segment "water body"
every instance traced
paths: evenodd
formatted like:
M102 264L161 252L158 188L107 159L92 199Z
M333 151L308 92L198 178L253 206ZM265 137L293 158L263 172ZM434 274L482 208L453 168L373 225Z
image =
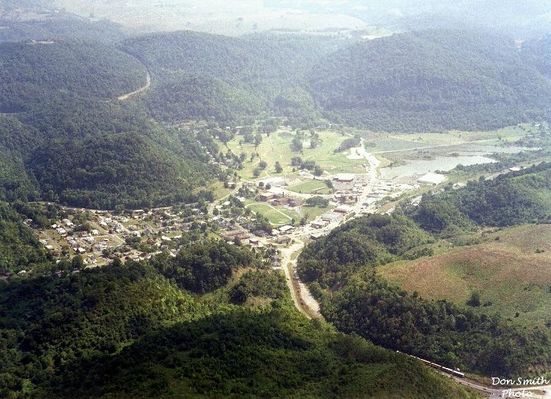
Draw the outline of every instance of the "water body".
M429 160L407 160L406 164L394 167L389 167L381 169L381 176L385 179L392 179L402 177L423 175L430 172L443 171L449 171L461 164L465 166L480 164L494 163L498 161L484 155L461 155L457 156L439 156Z
M457 151L450 150L450 154L437 156L432 159L424 160L406 160L404 165L393 167L389 167L381 169L381 176L385 179L393 179L403 177L411 177L420 176L430 172L443 171L449 171L455 168L460 164L466 166L481 164L495 163L497 161L491 157L492 154L501 153L513 154L525 151L533 151L539 149L517 146L502 146L490 144L478 144L475 143L457 146Z

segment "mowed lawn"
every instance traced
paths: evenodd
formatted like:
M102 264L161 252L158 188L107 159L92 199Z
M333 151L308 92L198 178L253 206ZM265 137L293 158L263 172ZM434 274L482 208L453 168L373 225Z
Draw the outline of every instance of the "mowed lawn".
M551 320L551 225L531 225L507 229L491 234L485 243L471 246L456 248L439 255L406 262L399 262L383 266L378 269L380 275L410 292L416 291L423 297L431 299L447 299L458 304L464 305L474 291L479 291L483 305L477 309L482 312L490 314L497 312L521 325L528 326L543 326Z
M331 194L334 190L330 189L324 181L316 180L309 180L302 182L288 188L290 189L288 190L299 193L312 194Z
M284 210L276 208L268 204L264 203L253 203L246 206L255 214L259 214L267 218L270 223L275 226L279 226L288 224L292 224L291 223L294 218L298 223L300 216L294 212L289 210Z
M243 169L237 173L247 179L252 179L254 170L263 159L269 166L261 173L260 177L265 177L271 175L278 175L275 171L275 165L278 161L283 168L282 174L287 175L292 173L291 158L300 157L304 160L313 160L325 170L331 174L344 172L355 173L360 173L364 172L362 165L366 160L353 160L347 158L348 152L336 153L334 152L346 138L338 133L327 131L318 132L322 141L320 145L314 149L306 148L301 153L291 151L291 144L294 134L284 131L279 131L268 135L262 134L263 141L257 148L252 144L240 144L244 137L238 135L228 143L228 148L237 155L245 152L246 156ZM250 156L257 153L259 156L250 161Z

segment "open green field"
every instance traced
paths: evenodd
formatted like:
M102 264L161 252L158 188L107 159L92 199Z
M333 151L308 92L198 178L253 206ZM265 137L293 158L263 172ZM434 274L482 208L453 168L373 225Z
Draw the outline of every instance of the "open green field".
M530 129L528 125L508 127L492 131L469 132L459 131L453 131L442 133L422 133L400 134L375 134L365 140L366 144L371 152L378 153L419 149L427 147L442 146L458 146L475 142L482 142L486 144L501 144L514 142L525 136Z
M290 211L286 209L284 210L277 208L265 203L252 203L246 206L256 214L260 214L267 218L270 223L275 226L279 226L287 224L291 224L292 220L298 221L300 217L296 212Z
M407 262L398 262L381 267L377 270L384 278L411 292L416 291L423 297L431 299L447 299L463 306L474 291L480 292L482 306L476 310L489 314L499 313L522 326L543 326L551 321L551 233L551 225L528 225L503 230L487 235L485 242L477 245L455 248L438 255Z
M294 210L283 207L275 207L269 204L261 202L254 202L245 206L256 214L260 214L267 218L270 223L274 226L280 226L292 223L293 218L297 224L305 216L309 222L315 219L319 216L329 211L330 207L323 208L317 207L307 207L305 206L301 207L299 212Z
M253 171L262 160L267 162L268 166L262 173L260 177L264 177L272 175L277 175L275 171L275 164L278 160L283 168L282 174L286 175L292 173L291 159L298 156L305 160L313 160L330 174L339 173L360 173L364 172L362 165L365 161L348 159L347 152L339 153L334 152L347 137L331 131L322 131L318 132L322 141L320 145L314 149L304 148L302 153L292 151L291 146L293 134L286 131L279 131L268 135L263 135L263 140L256 150L254 144L239 144L243 140L243 136L237 136L227 144L229 149L237 155L245 153L247 157L243 168L239 173L243 178L253 179ZM250 155L258 152L258 156L250 162Z
M227 188L224 187L224 183L220 182L221 181L216 181L209 186L208 189L212 190L215 199L218 200L227 196L234 190Z
M294 192L308 194L330 194L334 191L326 185L324 181L314 180L308 180L289 187L289 190Z

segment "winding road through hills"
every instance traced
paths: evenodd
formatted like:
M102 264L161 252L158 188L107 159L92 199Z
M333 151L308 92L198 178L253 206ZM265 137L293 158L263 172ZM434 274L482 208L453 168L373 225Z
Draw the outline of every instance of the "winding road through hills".
M368 201L380 187L388 182L381 178L379 172L380 162L373 153L366 152L363 139L359 147L351 149L357 155L366 160L365 167L365 174L360 175L367 179L357 202L342 220L333 222L322 228L316 229L309 225L296 227L295 231L288 236L294 241L290 245L283 247L279 246L281 257L281 263L292 298L296 308L309 319L322 319L319 304L311 294L307 286L299 279L297 271L297 259L303 249L313 233L326 235L342 224L363 213L375 213L380 210L376 202ZM477 392L486 398L494 399L511 397L511 398L551 399L551 385L532 387L511 387L491 386L476 380L452 375L443 371L439 368L435 368L436 372L452 379L457 383L469 389ZM403 194L407 189L396 185L392 190L393 194ZM265 245L274 243L272 238L266 237L259 240ZM233 195L237 192L242 183L234 190ZM210 210L212 213L215 203L213 203ZM383 196L390 195L387 191ZM289 192L289 195L297 195Z
M120 101L124 101L128 100L145 92L150 89L151 83L151 76L149 71L146 66L147 75L146 76L146 81L145 85L134 91L120 96L117 99Z

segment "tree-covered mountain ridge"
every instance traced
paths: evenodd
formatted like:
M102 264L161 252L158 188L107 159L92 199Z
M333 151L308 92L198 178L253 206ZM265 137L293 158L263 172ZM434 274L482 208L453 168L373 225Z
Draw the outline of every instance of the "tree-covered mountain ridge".
M36 40L16 43L0 43L0 152L8 162L0 165L0 182L5 200L12 200L18 198L26 200L45 199L91 208L113 209L118 206L133 208L157 206L193 200L196 187L205 187L217 173L209 164L209 158L193 137L183 136L150 118L143 106L134 101L119 101L118 97L143 87L147 80L147 68L137 58L114 46L77 40Z
M454 129L484 130L548 117L551 95L546 40L528 42L519 50L509 38L481 33L439 30L405 33L370 41L354 39L264 34L230 37L191 32L159 33L135 37L113 45L74 40L41 40L0 44L0 99L1 153L8 162L0 163L0 180L6 199L16 198L58 200L71 205L102 208L162 206L182 200L194 200L197 187L206 187L219 172L209 164L208 156L193 136L180 134L167 126L191 120L207 120L226 127L279 115L286 117L290 124L312 126L322 122L335 122L377 130L421 131ZM152 76L151 88L136 96L120 102L116 98L145 85L148 70ZM82 154L81 159L102 159L103 166L79 164L76 153ZM101 143L102 157L94 158L95 145ZM119 166L107 171L104 165L120 165L120 173L115 173ZM175 194L167 195L165 190L174 186Z
M550 56L541 41L527 42L522 50L517 48L514 39L485 32L471 32L455 30L433 30L404 33L373 40L335 40L315 38L256 35L234 38L190 32L164 33L129 39L123 47L146 63L157 77L158 83L146 101L151 111L162 119L170 121L198 117L233 120L262 113L294 115L290 109L277 106L289 98L291 92L301 92L298 102L296 95L292 97L298 107L313 117L321 115L331 121L385 131L392 130L418 131L451 129L486 130L544 117L551 97L551 84L545 72L545 66ZM212 96L198 96L203 85ZM225 108L224 101L233 106ZM163 108L164 102L169 104L168 109Z

